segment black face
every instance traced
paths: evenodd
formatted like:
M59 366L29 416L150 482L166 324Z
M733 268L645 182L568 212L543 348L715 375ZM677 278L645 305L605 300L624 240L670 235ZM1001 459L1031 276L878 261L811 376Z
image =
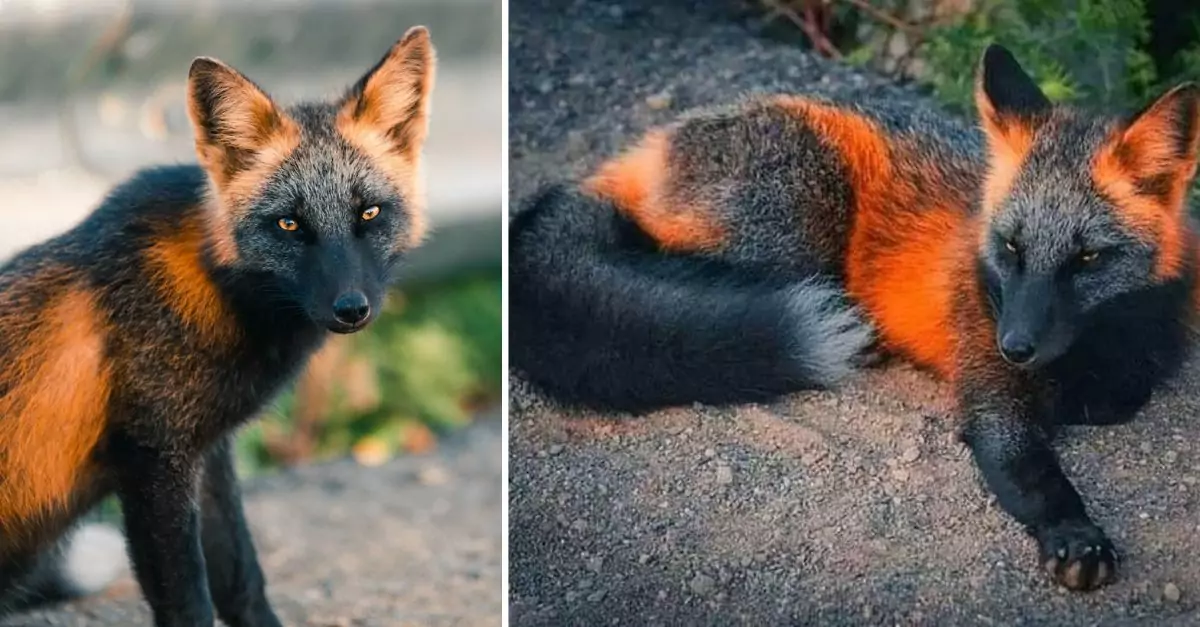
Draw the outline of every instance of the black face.
M331 129L325 136L315 131L316 121L297 114L309 130L303 143L264 185L260 196L236 228L240 266L267 275L271 293L262 295L303 310L314 323L336 333L351 333L363 328L379 314L392 270L402 256L412 226L403 197L367 158L344 142Z
M996 320L996 344L1005 360L1019 367L1034 369L1050 364L1067 352L1094 316L1102 315L1103 305L1122 295L1139 291L1153 285L1153 253L1148 247L1129 236L1115 223L1101 213L1077 214L1069 218L1059 214L1051 223L1041 223L1035 218L1013 219L1019 209L1008 207L1010 214L994 219L980 264L980 274Z

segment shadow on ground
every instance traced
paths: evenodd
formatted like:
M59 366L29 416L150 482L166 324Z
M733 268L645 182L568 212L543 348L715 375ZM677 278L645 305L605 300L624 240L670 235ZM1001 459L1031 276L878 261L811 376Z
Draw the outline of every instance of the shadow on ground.
M1120 582L1099 592L1080 596L1057 588L1037 568L1033 543L989 500L964 449L956 441L947 388L901 364L869 371L838 392L799 394L769 406L678 408L638 418L556 410L514 375L510 443L510 609L514 625L616 624L1194 625L1200 604L1200 363L1195 363L1130 426L1069 431L1060 447L1068 473L1076 479L1094 514L1123 552ZM514 207L541 183L578 175L646 128L696 106L728 102L747 90L790 91L857 97L884 97L928 107L915 93L763 40L725 13L729 3L574 2L565 8L547 0L514 1L510 14L511 191Z

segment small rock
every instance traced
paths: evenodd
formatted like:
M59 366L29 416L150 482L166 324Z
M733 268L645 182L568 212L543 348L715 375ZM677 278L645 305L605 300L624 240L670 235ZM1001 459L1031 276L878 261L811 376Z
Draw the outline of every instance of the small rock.
M538 91L543 94L548 94L552 92L554 88L554 85L552 81L547 79L538 84Z
M1151 443L1147 442L1142 442L1139 447L1140 451L1143 453L1148 454L1152 452L1152 447Z
M593 584L593 580L586 578L577 582L577 587L581 589L585 589L590 588Z
M605 596L606 592L602 590L598 590L587 596L587 599L589 602L594 603L601 601Z
M660 590L657 594L658 601L659 600L665 600L667 597L667 592L664 590Z
M918 460L921 455L920 449L916 446L911 446L903 451L900 458L903 463L912 463Z
M704 451L704 456L706 459L710 459L716 456L716 453L714 449L710 448L709 448Z
M556 444L550 447L548 451L550 455L557 455L563 452L564 448L562 445Z
M571 528L576 531L580 532L585 531L587 527L587 523L582 519L577 519L571 524Z
M581 595L581 593L574 591L568 591L565 595L565 601L569 603L575 602Z
M428 486L439 486L447 484L451 478L449 473L444 467L433 465L422 469L418 474L418 479L421 484Z
M597 573L601 570L603 563L603 558L599 556L595 556L587 559L587 568L592 571Z
M705 596L709 594L714 590L716 583L713 578L703 574L697 574L688 584L690 590L697 595Z
M1168 583L1164 586L1163 595L1164 599L1170 602L1175 603L1179 602L1181 595L1181 591L1177 585L1173 583Z
M733 481L733 472L731 467L726 465L719 465L716 469L716 480L718 484L725 485L730 485Z
M673 99L670 93L664 91L650 96L646 98L646 105L653 110L663 110L669 108L672 104Z
M638 559L639 565L646 565L651 560L651 556L648 554L641 554Z

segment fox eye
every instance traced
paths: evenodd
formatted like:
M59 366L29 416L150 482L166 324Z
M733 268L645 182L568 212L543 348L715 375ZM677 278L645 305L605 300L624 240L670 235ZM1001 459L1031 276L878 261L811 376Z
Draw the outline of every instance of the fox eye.
M277 222L277 226L285 231L292 232L299 229L299 224L295 219L288 217L282 217Z
M1015 254L1019 252L1019 249L1015 241L1011 239L1005 239L1004 244L1006 249L1010 252Z
M374 219L380 214L381 210L379 206L374 205L369 207L362 212L361 217L364 221L368 221Z
M1078 255L1079 262L1086 264L1094 262L1100 255L1099 251L1091 250L1083 250Z

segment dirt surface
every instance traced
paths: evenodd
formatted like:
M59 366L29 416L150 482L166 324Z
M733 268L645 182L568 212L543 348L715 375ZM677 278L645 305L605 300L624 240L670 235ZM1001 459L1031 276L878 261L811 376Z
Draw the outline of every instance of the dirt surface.
M991 502L955 433L948 388L900 363L869 370L837 392L797 394L769 406L686 407L635 417L556 409L513 375L510 452L510 608L513 625L821 624L986 625L1200 625L1200 364L1197 360L1131 424L1116 428L1068 430L1059 446L1066 469L1123 555L1119 582L1096 593L1077 595L1058 588L1037 568L1034 543ZM884 96L923 105L919 95L756 37L753 24L725 13L730 2L613 3L513 0L510 11L511 182L514 205L543 182L578 174L650 124L672 118L685 108L729 101L748 89Z
M299 627L493 626L501 625L502 547L502 423L495 416L445 440L436 454L400 458L378 468L366 468L349 461L302 468L249 482L245 498L247 513L269 583L268 593L284 624ZM151 624L149 611L131 579L116 583L106 594L0 623L4 627L133 627Z

